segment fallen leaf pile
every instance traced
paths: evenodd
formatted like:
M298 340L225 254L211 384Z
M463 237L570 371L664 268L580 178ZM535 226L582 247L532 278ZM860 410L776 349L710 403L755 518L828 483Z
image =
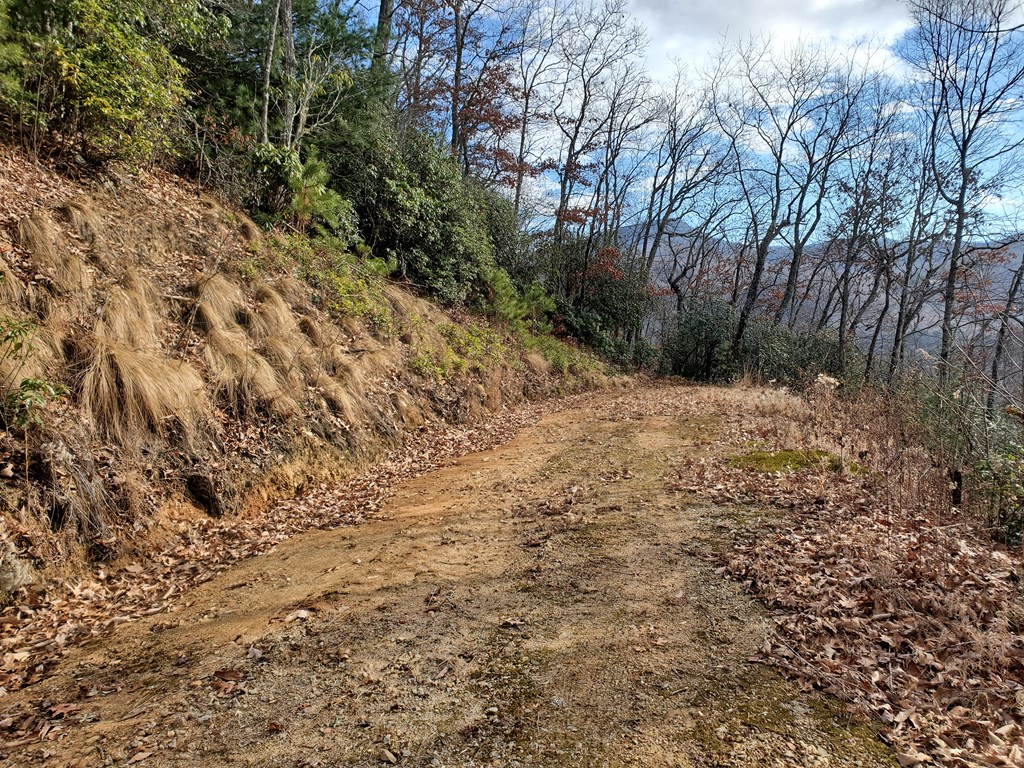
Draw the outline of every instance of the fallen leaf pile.
M340 486L322 486L304 496L283 503L256 517L207 519L182 525L174 538L145 563L134 563L114 568L100 566L85 580L55 579L20 590L15 602L0 611L0 696L36 682L70 648L119 624L171 611L184 593L230 567L232 563L264 552L296 533L359 523L379 513L399 480L421 474L471 452L485 450L508 440L545 406L538 405L498 415L481 424L455 426L438 423L425 426L365 473Z
M921 504L895 505L883 503L878 478L871 473L839 473L821 468L779 474L745 470L720 457L694 460L679 468L673 487L717 503L765 507L766 528L742 539L724 570L775 609L777 630L763 648L764 658L795 676L850 702L851 708L880 718L903 766L938 764L953 766L1024 765L1024 599L1019 558L1000 550L957 512L937 514ZM734 449L749 444L750 434L735 430L720 437Z

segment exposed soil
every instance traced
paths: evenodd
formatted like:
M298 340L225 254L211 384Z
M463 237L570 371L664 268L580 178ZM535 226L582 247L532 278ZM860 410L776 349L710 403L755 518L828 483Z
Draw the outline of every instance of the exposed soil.
M662 387L576 398L565 409L542 417L506 445L400 484L379 521L295 536L262 555L245 560L187 594L173 612L122 625L107 636L70 653L46 680L9 696L3 705L69 706L62 738L10 748L5 765L282 766L376 766L388 764L458 766L878 766L895 764L872 725L852 720L838 701L804 691L751 658L765 644L773 618L720 572L720 556L757 517L671 490L667 474L684 459L717 451L714 435L750 394L742 391Z

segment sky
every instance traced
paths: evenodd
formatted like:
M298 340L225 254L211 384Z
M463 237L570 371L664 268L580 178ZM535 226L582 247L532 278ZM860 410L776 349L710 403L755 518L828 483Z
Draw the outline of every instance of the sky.
M803 37L829 39L841 45L866 36L891 44L910 24L903 0L629 0L630 11L647 27L651 42L648 53L648 70L656 77L672 73L676 58L692 67L698 65L716 50L723 37L744 38L751 34L770 34L773 40L783 43Z

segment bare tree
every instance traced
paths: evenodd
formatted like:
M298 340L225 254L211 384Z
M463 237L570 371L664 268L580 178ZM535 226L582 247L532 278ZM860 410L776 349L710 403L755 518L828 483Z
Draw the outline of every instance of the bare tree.
M545 124L543 107L547 90L556 84L559 60L557 52L562 36L567 32L569 16L568 9L563 0L549 4L531 0L524 8L524 12L519 16L521 45L514 69L517 96L515 129L512 133L515 143L509 152L511 156L510 166L513 178L513 206L517 218L522 215L524 184L527 177L541 173L541 158L536 150L537 139L533 135L538 124Z
M696 87L683 70L677 69L671 90L659 100L656 128L659 134L649 173L650 192L647 200L645 220L640 233L638 247L646 262L648 273L652 269L666 239L674 229L688 229L682 220L695 209L706 191L725 176L731 154L730 149L713 130L714 122L710 104L714 96L707 89Z
M774 56L771 41L760 37L721 54L715 78L719 95L714 108L720 130L729 139L736 169L735 178L748 215L753 263L747 288L740 305L733 347L738 349L761 292L766 265L777 240L792 226L796 216L804 229L795 231L791 243L803 248L820 220L820 205L828 179L827 171L837 156L847 124L847 87L837 88L833 61L819 48L801 45ZM830 120L836 107L845 117L839 121Z
M1024 137L1020 124L1024 109L1024 30L1019 23L1020 3L1009 0L912 0L911 9L916 26L901 49L902 57L922 73L921 102L928 119L929 168L938 193L952 211L953 229L944 287L939 368L940 380L945 384L954 344L954 320L957 284L973 223L983 218L985 197L1020 173L1020 151Z
M577 210L573 203L578 187L592 184L593 161L589 154L600 145L612 113L608 108L607 96L615 90L607 85L615 77L630 76L629 63L641 53L646 43L642 29L634 23L626 22L623 0L608 0L602 5L573 7L571 24L559 41L559 81L554 90L550 111L552 121L560 139L555 171L558 177L558 196L552 239L557 247L562 245L567 224L580 217L589 218L589 213Z

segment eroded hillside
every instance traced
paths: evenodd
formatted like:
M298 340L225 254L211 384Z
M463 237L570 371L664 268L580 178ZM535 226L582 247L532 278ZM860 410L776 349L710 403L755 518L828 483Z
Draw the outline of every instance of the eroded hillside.
M527 398L604 384L606 372L595 359L549 337L506 333L471 317L451 315L386 279L367 261L296 233L264 234L251 220L175 177L159 172L72 182L5 150L0 156L0 313L6 342L0 377L12 396L3 439L0 589L6 592L38 574L140 550L178 520L226 515L251 515L324 482L342 480L432 422L467 423Z

